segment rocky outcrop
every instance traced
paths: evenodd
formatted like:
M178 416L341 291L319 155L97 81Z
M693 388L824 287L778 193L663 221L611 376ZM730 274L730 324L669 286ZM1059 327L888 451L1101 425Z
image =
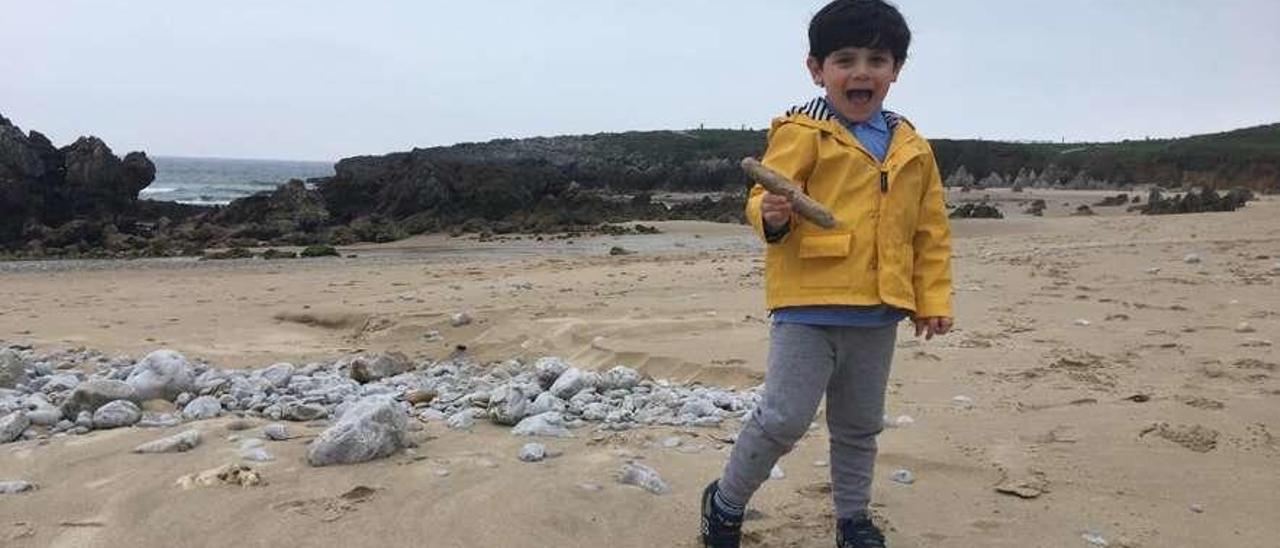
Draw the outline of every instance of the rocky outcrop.
M1212 189L1205 188L1198 192L1194 190L1181 195L1166 198L1160 190L1152 190L1149 194L1147 203L1139 206L1132 206L1130 210L1137 210L1144 214L1153 215L1208 212L1220 212L1233 211L1244 206L1255 197L1253 192L1247 189L1234 189L1224 193L1220 193Z
M122 159L116 156L104 142L95 137L82 137L70 145L58 149L43 135L34 130L27 134L0 115L0 249L33 246L44 248L52 244L79 245L94 247L121 243L120 225L132 223L137 211L138 193L155 179L155 165L141 152L131 152Z

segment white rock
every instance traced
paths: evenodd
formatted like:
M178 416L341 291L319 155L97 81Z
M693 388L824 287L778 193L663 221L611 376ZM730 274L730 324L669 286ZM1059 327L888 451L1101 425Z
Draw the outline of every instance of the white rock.
M631 368L623 366L616 366L601 375L599 389L605 391L618 389L625 390L629 390L638 385L642 378L639 372Z
M1152 267L1144 270L1145 273L1153 275L1158 274L1160 273L1161 269L1160 267Z
M588 378L581 370L571 367L563 372L550 387L548 391L560 399L568 400L586 388Z
M14 388L19 385L26 384L29 378L25 370L25 362L19 353L6 348L0 351L0 388Z
M972 408L975 403L972 397L963 395L960 395L953 397L952 402L956 407L965 408Z
M502 425L514 425L528 415L529 401L525 394L518 386L510 385L504 385L493 392L490 398L488 412L490 418L494 423Z
M771 470L769 475L769 479L774 480L780 480L786 478L785 473L779 465L775 464Z
M1189 264L1197 264L1201 262L1201 258L1199 254L1195 253L1190 253L1185 255L1182 262Z
M433 408L427 408L420 411L417 416L419 420L429 422L442 422L448 418L443 412Z
M572 433L565 427L562 415L557 412L549 412L525 418L511 430L511 435L522 436L572 437Z
M520 461L529 462L535 462L542 461L546 456L546 449L544 445L537 443L527 443L520 449L518 457Z
M182 416L188 420L203 420L215 418L221 415L223 411L222 406L218 399L211 396L199 396L190 402L182 409Z
M682 438L678 436L672 436L665 438L662 442L662 446L669 449L679 447L683 442Z
M447 419L446 424L449 428L457 430L468 430L474 426L475 422L475 415L479 412L473 408L469 408L456 412Z
M30 425L30 421L27 417L25 412L21 411L16 411L7 415L0 419L0 443L6 443L11 442L19 438L22 434Z
M1092 531L1087 531L1081 534L1083 539L1091 545L1104 547L1109 546L1109 542L1099 533Z
M336 424L323 432L308 448L307 461L314 466L357 463L385 457L406 446L407 418L404 412L394 400L385 396L369 396L356 402L348 407Z
M274 441L285 441L291 438L291 436L286 425L277 423L267 425L263 429L263 435L268 439Z
M456 327L464 326L472 323L473 319L471 315L467 312L463 311L451 315L450 320L451 326Z
M541 392L527 408L528 415L536 415L548 412L559 412L563 413L566 410L568 403L549 392Z
M196 430L188 430L177 434L142 444L134 448L133 452L138 453L151 454L185 452L197 447L202 441L201 433Z
M618 482L622 484L634 485L656 495L663 495L670 492L670 488L663 480L656 470L639 463L633 462L624 465L619 473Z
M904 469L898 469L891 474L890 479L895 482L900 484L909 485L915 483L915 476L911 471Z
M131 401L125 400L116 400L100 407L93 414L94 429L107 429L130 426L141 421L142 413L139 407Z
M1242 321L1237 326L1234 330L1238 333L1252 333L1256 331L1248 322Z
M278 388L287 386L292 378L295 368L292 364L282 362L270 366L254 373L259 377L269 382L274 386Z
M21 493L28 492L35 490L36 486L26 481L18 480L6 480L4 481L0 481L0 495Z
M265 449L263 439L252 438L241 441L239 449L239 454L242 459L255 462L265 462L272 461L276 458Z
M823 460L817 460L813 462L813 466L819 468L824 468L828 466L828 462Z
M1076 326L1088 327L1087 326L1091 325L1091 321L1084 319L1078 319L1073 322Z
M174 400L181 392L195 391L195 377L193 368L183 355L172 350L162 349L149 354L136 364L125 381L134 388L136 400L142 401L157 399Z

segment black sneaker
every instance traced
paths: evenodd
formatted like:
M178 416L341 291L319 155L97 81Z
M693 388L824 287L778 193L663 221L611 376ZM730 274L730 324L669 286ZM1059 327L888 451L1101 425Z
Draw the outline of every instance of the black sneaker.
M736 548L740 547L742 518L722 511L715 505L714 500L715 495L718 491L718 481L713 481L703 491L701 502L701 535L702 545L706 548Z
M838 519L836 548L886 548L885 538L882 533L867 515L863 514L854 519Z

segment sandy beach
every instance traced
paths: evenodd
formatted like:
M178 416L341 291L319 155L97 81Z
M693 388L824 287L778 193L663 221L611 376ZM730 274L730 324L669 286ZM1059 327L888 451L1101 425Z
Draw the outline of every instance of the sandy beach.
M1005 220L954 220L956 331L937 340L916 340L907 324L900 329L886 415L912 420L881 435L873 509L895 547L1022 547L1121 546L1273 546L1280 535L1280 377L1280 200L1267 196L1236 212L1146 217L1115 207L1095 207L1096 217L1067 214L1115 192L990 190L950 196L956 202L988 196L1009 215ZM361 352L397 351L422 360L465 354L480 362L558 356L578 367L603 370L621 363L657 379L746 389L762 382L768 342L761 248L746 226L666 221L662 234L481 241L440 235L341 248L344 257L293 261L168 259L0 263L0 344L31 345L38 353L80 348L136 358L163 347L221 367L259 368L283 361L300 365ZM573 438L544 441L561 455L536 464L515 457L527 439L484 421L466 433L428 422L416 435L418 447L382 460L349 466L310 468L302 455L324 423L290 425L301 437L269 445L277 460L254 464L265 485L182 490L177 478L237 461L236 445L226 417L169 428L128 428L0 444L0 480L30 480L38 490L0 497L0 546L173 546L696 546L698 494L723 466L737 420L715 428L645 427L617 433L581 428ZM829 547L833 539L825 420L820 413L812 431L780 464L786 476L769 481L750 505L759 513L745 525L748 546ZM206 443L186 454L138 455L132 446L192 427L204 432ZM637 458L661 473L672 492L658 496L614 481L620 465ZM1039 197L1049 203L1044 218L1020 214L1022 203ZM900 468L915 475L911 485L889 479ZM475 321L455 328L449 318L462 311ZM635 253L609 255L615 245Z

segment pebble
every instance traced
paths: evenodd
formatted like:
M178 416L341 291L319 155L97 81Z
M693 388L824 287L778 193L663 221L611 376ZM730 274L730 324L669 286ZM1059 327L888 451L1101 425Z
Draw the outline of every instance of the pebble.
M603 490L603 486L593 483L580 483L577 487L586 491L598 492Z
M915 476L911 471L904 469L898 469L891 474L890 479L895 482L900 484L909 485L915 483Z
M201 443L201 433L196 430L188 430L177 434L142 444L134 448L133 452L138 453L151 454L185 452L195 448Z
M263 440L254 438L244 440L240 443L239 450L239 454L242 459L255 462L267 462L276 459L265 449Z
M1190 253L1185 255L1182 262L1189 264L1197 264L1201 262L1201 258L1199 254L1195 253Z
M780 480L786 477L785 473L779 465L775 464L772 468L769 475L769 479L774 480Z
M1235 329L1235 332L1240 333L1253 333L1257 330L1251 326L1248 322L1242 321L1237 326Z
M828 466L828 462L823 460L817 460L813 462L813 466L819 468L824 468Z
M1197 513L1203 513L1204 511L1203 506L1197 503L1194 503L1189 506L1190 511Z
M1085 319L1078 319L1073 322L1076 326L1086 327L1092 324L1090 321Z
M465 312L458 312L450 316L450 323L452 327L460 327L472 323L473 319L469 313Z
M1087 531L1081 535L1085 541L1094 546L1100 546L1104 547L1109 546L1108 541L1099 533L1091 531Z
M1154 275L1160 273L1161 269L1160 267L1153 267L1149 268L1147 268L1144 272L1148 274Z
M526 443L520 450L518 456L519 460L526 462L538 462L546 459L546 449L544 445L537 443Z
M679 447L683 441L681 437L677 436L672 436L666 438L662 440L662 446L669 449Z
M9 494L15 494L29 492L35 490L36 486L26 481L18 480L5 480L0 482L0 495Z
M291 438L290 433L286 425L276 423L267 425L263 429L263 434L265 438L274 441L285 441Z
M968 409L974 407L975 401L971 397L963 395L959 395L952 398L952 403L957 407Z
M446 477L450 475L450 471L446 469L438 469L435 471L435 475L439 477Z
M632 462L624 465L621 469L618 478L618 483L636 486L653 494L662 495L669 493L671 489L663 480L656 470L639 463Z
M899 415L898 417L891 419L887 414L883 416L883 424L885 428L904 428L913 425L915 422L913 418L907 415Z

